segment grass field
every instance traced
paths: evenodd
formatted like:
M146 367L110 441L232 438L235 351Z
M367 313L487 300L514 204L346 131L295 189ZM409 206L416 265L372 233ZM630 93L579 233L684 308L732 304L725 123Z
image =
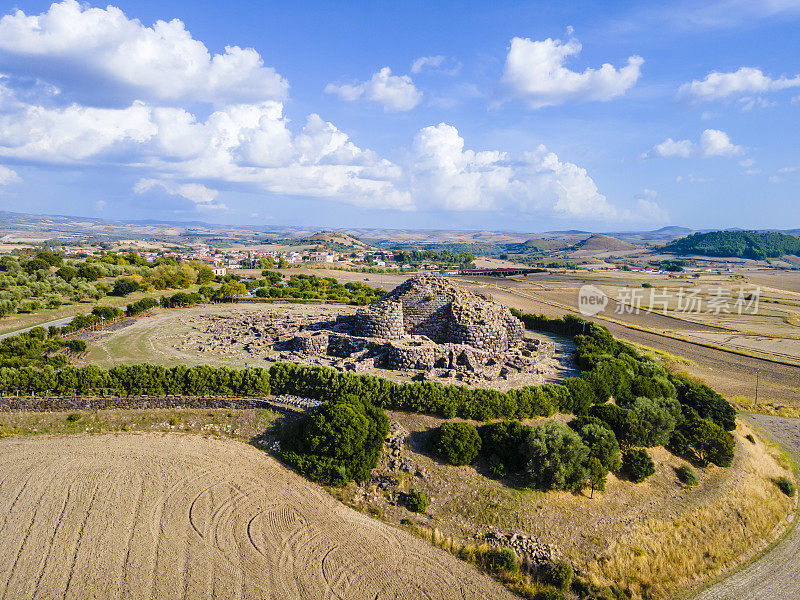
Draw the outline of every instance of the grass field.
M59 412L28 412L16 411L0 413L0 437L80 433L101 433L126 431L139 432L164 432L201 433L226 436L245 441L249 441L262 434L277 418L277 413L263 409L245 409L241 410L223 409L122 409L114 410Z
M51 321L88 313L97 305L106 306L117 306L122 307L144 297L153 297L157 298L163 295L170 295L182 291L187 292L196 291L200 287L195 285L182 290L175 290L140 292L134 292L126 297L106 296L101 299L67 304L54 309L40 309L30 313L21 313L0 317L0 334L11 332Z

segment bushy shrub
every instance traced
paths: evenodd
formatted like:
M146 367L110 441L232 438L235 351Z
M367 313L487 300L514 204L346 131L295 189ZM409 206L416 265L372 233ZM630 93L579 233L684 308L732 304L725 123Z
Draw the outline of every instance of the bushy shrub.
M80 352L85 352L87 348L87 344L84 340L76 339L70 339L62 342L63 346L73 352L79 353Z
M622 470L631 481L638 483L645 481L650 476L655 473L655 465L645 449L629 449L623 454L622 463Z
M111 295L123 297L138 290L139 288L139 283L134 279L127 277L122 277L115 280Z
M126 312L127 316L133 316L135 315L151 309L158 305L158 301L150 297L146 297L127 305Z
M482 555L482 565L487 572L496 575L506 573L513 573L519 570L519 564L515 552L509 548L494 548L489 550Z
M410 511L418 513L424 513L428 508L430 501L429 497L424 492L413 490L406 496L406 506Z
M736 411L722 396L706 385L681 376L673 376L672 380L677 392L677 398L681 404L694 409L701 418L712 421L727 431L735 429L735 421Z
M92 310L92 314L99 317L109 320L120 317L124 313L121 309L117 307L107 306L95 306Z
M59 277L65 281L69 282L78 276L78 270L72 266L66 265L57 270L55 274Z
M481 454L489 460L490 469L495 477L502 477L509 473L514 473L523 469L527 460L523 452L523 443L532 428L517 421L502 421L481 426L479 432L482 441L481 448Z
M34 258L25 263L24 268L25 272L29 274L33 274L42 269L49 270L51 265L44 260L38 258Z
M795 493L795 486L793 482L786 476L782 476L777 480L777 484L779 488L784 494L788 496L793 497Z
M699 479L696 473L690 466L686 465L682 465L676 469L676 473L678 477L678 479L688 487L692 487L699 484Z
M597 457L591 456L588 462L587 471L588 469L588 483L591 491L590 498L593 498L593 494L595 490L604 491L606 485L608 470L600 461Z
M756 441L753 435L752 434L748 434L744 437L752 444L756 444Z
M541 490L550 490L557 489L578 491L585 486L587 479L587 466L590 450L583 442L578 434L564 424L554 421L548 422L533 428L524 442L524 452L528 460L526 472L532 485Z
M67 416L67 421L71 423L73 423L79 421L82 417L81 413L79 413L75 412L71 413Z
M63 256L60 252L49 250L44 249L37 252L34 259L42 260L51 266L60 266L63 262Z
M535 593L532 600L565 600L564 593L560 590L552 588L541 590Z
M312 479L325 483L340 485L352 480L365 481L377 464L388 429L388 420L382 410L354 396L349 396L336 400L327 402L305 415L295 427L287 427L282 436L283 455L286 460Z
M445 422L434 433L432 439L433 450L438 457L452 465L458 466L471 464L477 457L481 448L481 439L476 428L471 423L457 422Z
M642 441L644 436L641 423L637 415L634 411L611 404L593 405L589 410L589 415L598 418L606 423L614 433L620 445L631 446L642 445Z
M586 414L589 408L595 399L595 395L591 386L585 379L578 377L569 377L564 380L563 384L572 396L572 412L577 415L582 415Z
M677 423L681 417L681 410L679 402L672 398L659 398L655 399L640 397L633 402L631 408L638 419L640 426L640 439L632 440L632 444L648 447L660 446L668 443Z
M553 563L547 568L545 578L547 583L558 589L563 590L568 589L572 581L574 575L572 566L569 562L562 560Z

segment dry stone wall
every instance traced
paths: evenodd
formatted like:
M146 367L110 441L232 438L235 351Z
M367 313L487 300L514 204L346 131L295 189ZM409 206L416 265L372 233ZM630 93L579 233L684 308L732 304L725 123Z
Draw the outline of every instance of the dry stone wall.
M242 409L265 408L276 410L295 408L309 408L319 405L319 401L286 396L280 396L272 398L254 397L198 396L155 396L125 395L123 396L48 396L26 397L8 396L0 397L0 412L6 411L52 412L85 410L150 409L179 409L212 408Z

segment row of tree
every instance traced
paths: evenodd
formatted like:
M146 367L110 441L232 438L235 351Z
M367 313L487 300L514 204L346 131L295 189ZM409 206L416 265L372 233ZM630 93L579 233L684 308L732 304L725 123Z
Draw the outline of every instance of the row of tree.
M169 368L151 364L119 365L107 370L91 365L80 367L71 366L55 367L51 364L43 366L0 367L0 392L7 394L48 393L58 395L120 394L208 396L265 396L270 394L270 380L268 370L261 368L232 369L202 365L191 367L180 365Z

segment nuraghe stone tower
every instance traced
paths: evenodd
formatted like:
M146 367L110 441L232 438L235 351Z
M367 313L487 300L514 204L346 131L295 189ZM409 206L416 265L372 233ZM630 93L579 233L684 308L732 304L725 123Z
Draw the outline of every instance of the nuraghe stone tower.
M509 309L474 293L459 287L445 277L425 274L409 279L380 300L356 312L353 335L394 340L402 339L406 335L423 335L438 344L463 344L479 349L503 352L518 344L523 339L523 324L512 315Z

